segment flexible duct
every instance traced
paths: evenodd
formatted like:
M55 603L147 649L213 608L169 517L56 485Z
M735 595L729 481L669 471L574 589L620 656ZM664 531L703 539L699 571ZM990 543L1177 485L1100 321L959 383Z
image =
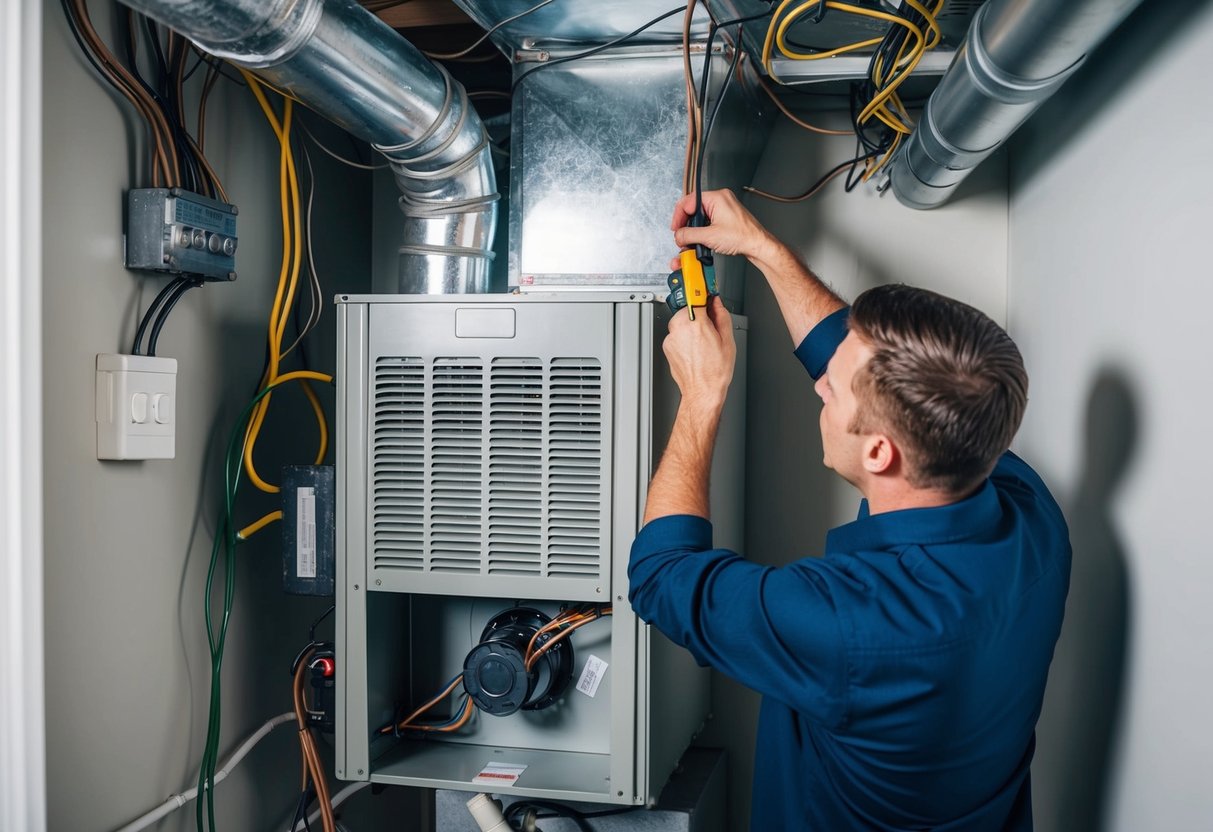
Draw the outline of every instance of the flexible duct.
M1142 1L1138 0L990 0L978 11L952 64L928 102L918 126L895 158L890 183L899 202L921 210L942 205L974 167L994 152L1075 71L1089 52Z
M400 292L440 294L487 291L498 198L487 135L462 86L379 19L352 0L123 0L126 4L180 32L208 52L249 69L356 136L367 141L388 158L402 195L398 201L406 218L398 271Z

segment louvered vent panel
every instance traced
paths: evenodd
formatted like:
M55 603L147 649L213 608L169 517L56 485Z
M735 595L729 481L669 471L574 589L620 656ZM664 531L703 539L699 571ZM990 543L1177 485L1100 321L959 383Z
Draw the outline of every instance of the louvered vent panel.
M457 358L439 358L434 361L432 376L429 540L430 572L479 573L481 569L484 435L484 367L479 359Z
M436 586L448 587L449 575L599 581L602 571L604 492L604 378L598 358L498 357L421 358L383 357L375 363L373 428L373 569L418 572L409 585L420 590L426 586L425 574L434 574Z
M375 368L372 448L373 562L376 569L424 570L424 534L425 492L424 436L425 428L425 368L421 358L379 358Z
M601 363L594 358L553 358L550 367L547 465L549 492L547 525L548 575L554 577L597 577L601 557L603 412Z
M544 365L539 358L496 358L491 364L489 442L488 568L489 574L541 576L542 541Z

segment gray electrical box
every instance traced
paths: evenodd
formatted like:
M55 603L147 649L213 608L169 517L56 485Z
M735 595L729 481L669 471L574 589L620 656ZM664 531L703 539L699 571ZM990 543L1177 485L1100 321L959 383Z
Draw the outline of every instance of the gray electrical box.
M678 395L660 347L668 316L665 306L643 292L530 295L342 297L338 302L337 551L337 775L343 779L615 804L651 804L709 712L709 675L687 652L635 617L627 601L627 557L642 514L648 483L672 425ZM495 716L481 709L455 733L400 734L389 727L448 687L495 622L531 615L548 617L582 604L611 605L614 614L594 620L567 637L571 682L541 707ZM745 320L735 316L739 351L736 376L722 423L713 471L712 513L717 545L741 549L745 378ZM458 690L428 714L429 720L455 719L460 708Z
M235 255L238 243L235 206L178 188L149 188L128 191L125 254L127 268L178 274L196 274L215 280L235 280Z

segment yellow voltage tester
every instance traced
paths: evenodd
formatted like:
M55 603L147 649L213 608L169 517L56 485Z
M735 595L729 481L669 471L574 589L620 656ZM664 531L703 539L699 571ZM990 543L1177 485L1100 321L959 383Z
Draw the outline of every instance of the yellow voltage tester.
M667 304L673 313L684 307L688 307L689 318L694 321L696 310L706 308L710 297L717 294L713 263L710 255L701 259L696 248L681 251L679 256L681 268L671 273L666 281L671 293L667 297Z

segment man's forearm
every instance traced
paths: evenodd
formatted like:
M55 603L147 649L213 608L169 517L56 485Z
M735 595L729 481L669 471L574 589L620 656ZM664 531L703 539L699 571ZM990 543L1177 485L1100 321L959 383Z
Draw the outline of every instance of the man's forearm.
M839 297L807 268L788 247L768 233L762 243L749 257L752 263L762 271L772 289L794 344L799 345L811 330L822 320L845 305Z
M722 406L713 404L707 405L689 404L684 400L679 408L665 452L650 485L643 521L644 525L657 518L673 515L692 515L709 519L709 491L711 463Z

